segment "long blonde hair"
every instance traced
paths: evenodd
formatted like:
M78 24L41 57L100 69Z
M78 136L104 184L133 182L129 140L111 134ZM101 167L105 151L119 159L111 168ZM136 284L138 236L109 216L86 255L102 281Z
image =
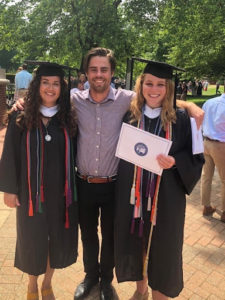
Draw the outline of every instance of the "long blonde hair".
M172 80L168 79L166 79L166 93L165 98L162 103L161 119L162 125L165 131L168 123L171 122L175 123L176 121L176 115L174 107L173 109L174 89L174 84ZM137 78L135 86L135 90L136 94L134 98L132 99L130 108L132 119L131 117L131 122L140 120L142 113L142 109L146 101L145 100L142 92L143 84L146 74L142 74Z

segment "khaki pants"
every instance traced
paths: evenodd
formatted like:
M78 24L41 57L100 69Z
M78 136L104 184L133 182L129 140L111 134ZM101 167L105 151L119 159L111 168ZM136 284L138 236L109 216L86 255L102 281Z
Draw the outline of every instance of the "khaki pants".
M225 142L220 142L208 140L204 140L204 151L205 163L203 166L202 174L201 179L201 197L202 205L209 206L210 206L211 186L214 173L215 165L217 169L221 180L222 188L221 192L222 202L222 211L225 211Z

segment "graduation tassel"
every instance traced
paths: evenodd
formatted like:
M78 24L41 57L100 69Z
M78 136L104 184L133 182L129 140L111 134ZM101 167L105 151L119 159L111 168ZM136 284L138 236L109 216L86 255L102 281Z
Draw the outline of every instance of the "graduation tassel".
M28 183L29 199L29 207L28 214L29 216L33 216L33 208L32 195L31 188L30 175L31 165L30 148L30 132L31 131L27 130L26 142L27 158L27 169Z
M43 177L45 176L43 176L44 164L44 140L42 128L42 126L40 123L40 200L43 204L44 200L44 184L43 180L44 181ZM41 204L38 206L41 207Z
M131 205L135 205L135 186L133 185L131 189L130 198L130 203Z
M151 245L153 230L153 229L156 224L156 218L158 202L158 195L160 186L161 176L158 175L157 178L155 192L154 196L152 209L151 214L151 219L150 217L151 223L150 232L148 242L147 252L146 255L143 268L143 276L146 277L147 277L148 264L149 260L149 256ZM169 124L167 126L166 135L166 139L171 140L172 140L172 125L170 121Z
M39 175L40 171L40 161L39 157L40 151L39 146L40 148L39 137L38 128L36 128L36 133L37 147L36 156L37 154L37 159L36 176L37 183L36 190L36 199L35 197L36 203L36 212L40 211L39 210L39 181L40 177L39 179L40 173Z
M149 194L148 198L147 211L150 211L151 209L151 198Z
M135 224L135 220L133 217L131 223L131 228L130 233L133 234L134 232Z
M150 188L150 192L148 193L150 193L150 197L153 198L154 196L156 184L155 175L153 174L151 174Z
M142 218L141 217L139 224L139 237L142 237L143 235L143 226L144 222Z
M140 191L141 175L141 168L139 167L137 167L137 177L135 187L135 193L136 203L136 207L138 207L139 209L141 198Z
M156 224L156 215L157 211L158 195L159 189L161 178L161 176L157 176L157 180L155 194L154 196L152 208L150 220L153 225L155 226Z
M154 225L155 227L156 221L156 213L158 201L158 194L161 178L161 176L157 176L157 180L156 189L153 201L152 209L151 214L151 224L149 237L148 242L147 252L146 255L143 268L143 276L147 277L147 271L149 258L149 254L151 245L153 229Z
M68 208L66 208L66 214L65 227L67 230L69 227L69 219L68 212Z
M69 207L72 203L72 197L71 182L71 178L70 174L71 170L71 155L70 148L71 150L70 138L66 128L64 128L65 146L65 191L64 189L65 199L66 214L65 218L66 218L65 224L65 228L69 228L69 220L68 209Z
M135 205L135 191L136 187L135 186L136 180L137 170L137 166L134 166L134 171L133 182L130 195L130 203L131 205Z

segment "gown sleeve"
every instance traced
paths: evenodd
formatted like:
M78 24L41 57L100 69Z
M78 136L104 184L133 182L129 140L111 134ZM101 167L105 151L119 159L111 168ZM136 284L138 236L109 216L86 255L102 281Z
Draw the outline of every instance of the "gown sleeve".
M0 163L0 190L4 192L14 194L18 194L19 190L18 184L19 186L20 163L20 148L21 134L21 130L16 124L16 119L17 113L13 113L10 117L5 137L2 155Z
M204 163L204 158L203 154L199 154L195 155L192 154L192 138L190 120L189 116L184 111L178 115L177 124L178 122L178 131L179 131L178 135L180 139L185 138L186 142L185 143L185 147L181 150L173 154L176 162L176 170L180 178L185 189L186 194L190 194L201 176L202 167Z

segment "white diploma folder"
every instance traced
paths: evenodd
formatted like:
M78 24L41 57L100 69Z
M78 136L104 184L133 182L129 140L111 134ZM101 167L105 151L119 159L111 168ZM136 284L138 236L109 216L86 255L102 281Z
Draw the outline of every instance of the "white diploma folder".
M161 175L163 170L159 165L156 159L157 155L161 154L168 155L168 153L172 144L172 141L166 139L155 135L125 123L123 123L122 126L117 146L116 152L116 156L127 161L156 174Z
M204 145L202 133L202 125L198 130L197 127L196 122L194 118L190 118L191 123L192 135L192 152L195 156L195 154L203 153L204 151Z

